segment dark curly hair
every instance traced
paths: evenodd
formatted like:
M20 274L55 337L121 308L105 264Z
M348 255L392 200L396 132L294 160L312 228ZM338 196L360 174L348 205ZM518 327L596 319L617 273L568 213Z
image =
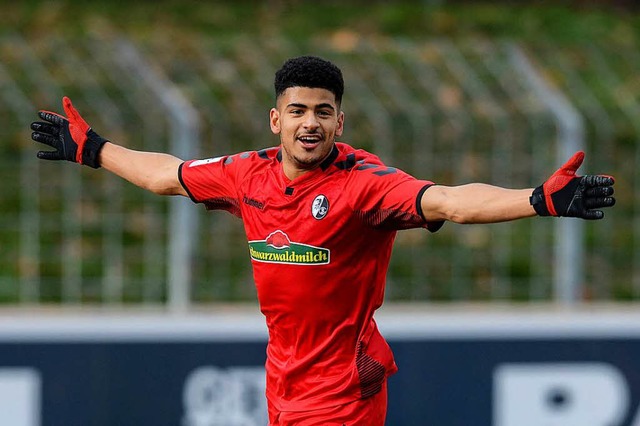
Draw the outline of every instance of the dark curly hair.
M335 95L336 101L340 106L344 90L344 83L341 70L334 64L321 58L313 56L302 56L288 59L276 73L274 83L276 99L288 88L293 87L299 87L320 88L328 90Z

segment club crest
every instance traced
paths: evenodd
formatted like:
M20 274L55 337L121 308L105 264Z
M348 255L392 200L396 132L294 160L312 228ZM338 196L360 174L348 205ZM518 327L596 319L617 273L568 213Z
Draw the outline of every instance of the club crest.
M329 208L329 202L325 195L318 195L313 201L311 211L313 217L318 220L323 219L327 215Z

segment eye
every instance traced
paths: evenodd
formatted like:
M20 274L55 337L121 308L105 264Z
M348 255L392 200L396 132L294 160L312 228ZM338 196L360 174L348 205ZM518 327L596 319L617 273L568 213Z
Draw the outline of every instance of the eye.
M318 113L319 116L324 117L329 117L333 114L330 111L326 110L320 110Z

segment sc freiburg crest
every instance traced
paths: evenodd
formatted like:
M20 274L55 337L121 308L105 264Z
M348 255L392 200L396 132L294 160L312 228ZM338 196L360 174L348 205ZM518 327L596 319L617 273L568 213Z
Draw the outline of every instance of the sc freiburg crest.
M325 195L318 195L313 201L311 208L311 212L313 217L318 220L323 219L327 215L329 208L329 202Z

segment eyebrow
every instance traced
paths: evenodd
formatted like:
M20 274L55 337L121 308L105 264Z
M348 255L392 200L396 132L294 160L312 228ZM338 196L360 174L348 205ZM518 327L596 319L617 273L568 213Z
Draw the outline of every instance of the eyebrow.
M329 103L321 103L316 106L316 109L328 108L334 111L336 111L335 110L334 106ZM308 108L308 106L304 104L300 103L291 103L287 105L287 108L293 107L298 108Z

